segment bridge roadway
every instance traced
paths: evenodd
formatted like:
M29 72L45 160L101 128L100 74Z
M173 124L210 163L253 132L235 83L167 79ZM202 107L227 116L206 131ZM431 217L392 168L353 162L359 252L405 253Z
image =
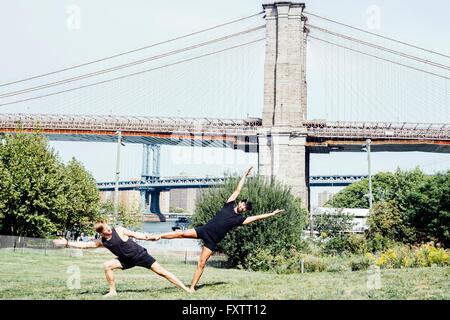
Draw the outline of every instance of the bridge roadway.
M39 130L48 136L49 140L62 141L78 141L113 142L117 141L116 131L121 131L124 143L154 144L207 147L216 147L238 149L248 152L258 152L258 130L264 129L260 118L236 119L189 118L85 115L0 114L0 134L19 131L30 132ZM372 152L391 151L397 152L412 151L419 151L441 153L450 153L450 124L367 122L354 122L315 120L311 120L296 128L279 128L295 134L297 129L300 136L306 132L307 140L306 145L310 153L349 152L361 152L361 146L367 138L372 139Z

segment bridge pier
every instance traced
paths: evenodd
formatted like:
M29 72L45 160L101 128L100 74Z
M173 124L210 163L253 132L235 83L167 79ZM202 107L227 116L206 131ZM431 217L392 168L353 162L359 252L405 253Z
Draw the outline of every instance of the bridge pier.
M159 145L147 144L143 144L143 151L142 172L142 176L143 180L147 180L153 177L160 178L160 158L161 146Z
M158 216L161 222L165 222L166 220L165 216L162 213L160 209L160 201L161 189L154 189L152 190L141 190L141 200L144 213L146 212L154 214Z
M305 6L303 3L285 2L262 5L266 14L266 50L264 78L264 101L262 127L258 130L259 152L259 174L268 178L277 180L291 187L294 195L301 198L303 207L309 208L309 154L306 148L306 141L307 131L303 124L306 119L306 86L305 67L306 37L304 33L304 22L302 18L302 13Z

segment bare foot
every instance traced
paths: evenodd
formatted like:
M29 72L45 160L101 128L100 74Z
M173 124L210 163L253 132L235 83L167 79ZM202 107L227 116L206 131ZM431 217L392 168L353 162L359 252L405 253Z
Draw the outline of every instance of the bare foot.
M102 298L107 298L115 296L117 296L117 292L115 291L111 291L106 294L102 296L104 297Z
M190 287L188 292L190 293L194 293L196 291L195 288Z

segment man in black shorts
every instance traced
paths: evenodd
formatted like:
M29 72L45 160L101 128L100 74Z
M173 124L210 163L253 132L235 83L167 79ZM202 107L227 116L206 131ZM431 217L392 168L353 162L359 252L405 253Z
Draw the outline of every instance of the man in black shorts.
M248 224L252 222L270 217L285 210L276 210L270 213L249 217L245 218L242 214L252 209L252 205L250 201L242 200L236 206L235 201L240 193L245 181L246 177L251 173L252 166L244 172L244 173L236 189L219 212L210 220L204 225L196 228L183 231L178 231L166 233L154 237L157 239L192 238L196 239L198 238L203 240L203 246L196 271L195 272L191 284L190 289L194 291L197 284L202 274L208 260L214 251L217 251L217 245L225 236L229 231L238 226Z
M86 242L82 243L78 242L69 242L65 239L54 240L54 244L58 246L65 245L66 247L83 248L91 248L104 247L111 251L117 258L104 262L104 268L106 279L109 285L109 291L104 297L108 297L117 295L114 278L113 269L129 269L138 266L150 269L157 274L165 278L180 288L188 292L194 291L188 288L177 278L158 264L152 256L148 254L147 250L143 247L134 242L131 238L143 240L156 240L157 237L137 232L134 232L122 227L111 228L106 222L101 221L95 223L94 228L102 237L94 241Z

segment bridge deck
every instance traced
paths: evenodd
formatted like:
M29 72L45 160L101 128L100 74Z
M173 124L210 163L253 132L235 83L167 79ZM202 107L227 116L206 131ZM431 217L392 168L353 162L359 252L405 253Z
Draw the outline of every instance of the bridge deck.
M261 119L256 118L242 119L180 118L110 116L88 115L81 116L73 115L11 114L0 114L0 133L16 132L20 131L29 132L39 130L48 136L50 140L65 141L82 141L117 142L116 132L121 130L124 143L130 143L229 148L240 149L249 152L258 152L258 129L262 127ZM443 153L450 153L450 124L367 122L334 122L318 120L304 122L302 127L287 129L295 134L296 129L306 128L307 140L307 146L312 153L327 153L331 151L350 152L359 152L362 145L367 138L372 139L372 151L419 151Z

